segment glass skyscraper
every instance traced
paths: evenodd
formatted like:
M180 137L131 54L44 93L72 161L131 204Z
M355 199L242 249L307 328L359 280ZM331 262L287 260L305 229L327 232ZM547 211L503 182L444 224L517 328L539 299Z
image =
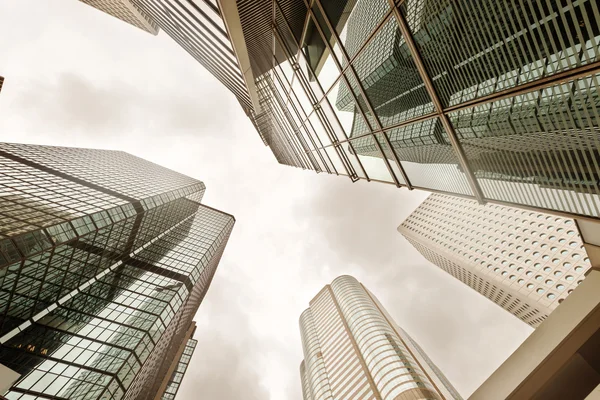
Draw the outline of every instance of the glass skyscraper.
M300 366L303 400L335 400L339 399L354 400L402 400L425 399L438 400L461 399L460 395L412 338L396 324L374 295L352 276L340 276L324 288L311 300L309 309L305 310L300 317L300 327L304 357Z
M153 399L189 330L193 317L209 287L235 221L233 216L200 204L206 186L199 181L123 152L1 143L0 151L0 363L21 376L5 395L9 399L49 398L58 399Z
M243 38L232 38L238 57L250 59L249 71L256 86L259 105L253 105L261 136L282 164L361 179L381 181L403 187L458 194L484 202L523 206L596 219L600 217L600 139L598 97L600 66L600 11L596 0L552 2L523 1L413 0L236 0Z
M482 205L473 200L441 194L432 194L398 227L398 231L428 260L533 327L537 327L583 280L591 265L574 221L570 219L511 207L490 204Z

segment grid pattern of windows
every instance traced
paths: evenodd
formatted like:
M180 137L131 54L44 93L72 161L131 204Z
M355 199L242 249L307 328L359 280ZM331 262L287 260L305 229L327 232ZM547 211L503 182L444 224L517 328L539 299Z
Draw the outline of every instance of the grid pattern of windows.
M79 0L82 2L121 20L150 33L156 35L158 32L158 26L142 11L133 5L130 0Z
M3 179L0 183L2 230L0 277L0 362L22 375L5 396L9 399L47 398L70 399L143 399L151 397L159 376L164 375L182 342L186 331L209 286L234 224L232 216L199 204L205 187L201 182L121 152L22 145L0 144ZM17 226L12 221L24 222Z
M591 266L573 220L499 205L480 205L474 200L439 194L432 194L408 217L398 229L427 259L533 327L538 326L547 316L580 283Z
M183 378L186 371L190 362L191 358L197 344L197 340L189 339L187 342L183 352L175 369L168 383L164 393L161 399L164 400L174 400Z
M600 10L595 0L551 2L526 1L418 0L405 1L381 0L237 0L239 15L262 109L257 129L280 163L317 171L349 176L354 181L360 179L375 180L397 185L465 195L478 200L529 206L600 218L600 140L598 90L600 70Z
M382 400L445 399L460 399L461 397L432 362L421 354L416 354L416 345L405 332L398 328L378 301L354 278L342 275L325 287L310 303L310 308L303 312L300 318L300 327L304 356L300 369L304 400L337 399L378 399Z

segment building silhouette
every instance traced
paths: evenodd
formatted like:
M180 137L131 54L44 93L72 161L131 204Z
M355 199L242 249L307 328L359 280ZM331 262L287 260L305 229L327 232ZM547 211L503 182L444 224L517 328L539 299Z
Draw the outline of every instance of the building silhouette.
M300 367L303 396L304 400L352 399L461 399L460 395L412 338L396 324L374 295L352 276L340 276L320 291L310 303L310 307L301 314L300 327L304 357Z
M0 207L0 364L21 376L5 395L9 400L30 396L77 399L152 399L174 360L179 359L181 344L188 340L193 317L207 291L234 223L232 216L200 204L206 186L199 181L123 152L113 151L1 143L0 148L0 169L2 173Z

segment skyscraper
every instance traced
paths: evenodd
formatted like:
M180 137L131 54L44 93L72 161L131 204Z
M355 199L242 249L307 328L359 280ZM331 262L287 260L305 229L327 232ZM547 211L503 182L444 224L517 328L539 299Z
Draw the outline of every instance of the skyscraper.
M146 13L137 7L129 0L79 0L82 2L119 19L129 24L154 35L158 35L159 28Z
M377 0L304 1L300 0L236 0L238 12L225 15L225 24L241 26L242 36L231 37L239 59L250 59L246 74L255 84L260 109L254 108L261 136L282 164L361 179L382 181L396 186L459 194L484 202L525 206L568 214L600 218L600 112L598 108L600 61L600 12L594 0L551 2L542 7L534 0L519 2L486 0L482 2L414 0L405 1Z
M0 369L10 368L21 377L5 395L9 400L31 397L81 399L149 399L154 397L189 331L192 319L210 284L234 223L233 216L200 204L206 186L199 181L123 152L3 143L0 147L0 340Z
M310 307L300 316L300 327L304 356L300 369L304 400L345 399L349 400L384 399L404 400L419 399L462 399L457 392L414 340L396 324L372 293L354 278L349 276L340 276L320 291L310 303Z
M228 29L223 19L221 8L216 0L79 0L124 21L157 35L159 27L193 57L236 96L242 107L251 120L256 124L253 102L247 88L247 84L254 88L254 82L247 83L237 58L229 36ZM257 97L254 101L257 104Z
M191 360L191 357L197 345L197 340L192 339L196 326L193 321L181 344L176 357L174 357L170 367L163 376L163 382L159 388L155 397L153 398L156 400L174 400L181 385L183 378Z
M398 231L428 260L533 327L537 327L564 299L580 283L591 266L573 220L537 212L499 205L480 205L476 201L455 196L432 194L398 227Z

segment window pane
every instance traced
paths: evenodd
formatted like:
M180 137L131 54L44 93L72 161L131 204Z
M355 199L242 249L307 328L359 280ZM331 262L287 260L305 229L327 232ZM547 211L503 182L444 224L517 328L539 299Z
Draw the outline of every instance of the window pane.
M411 1L402 3L401 8L441 100L444 105L453 105L560 72L597 61L599 57L600 18L596 1L548 1L526 0L521 1L495 0L476 1L458 0L452 1Z
M374 139L373 135L369 135L351 141L357 155L370 178L389 182L393 182L392 178Z
M595 216L600 216L600 151L599 74L536 91L472 108L451 113L450 118L473 171L486 197L494 199Z
M413 186L471 195L472 194L465 175L459 165L458 160L447 134L438 118L434 118L398 128L390 130L386 133L395 152Z
M410 51L398 27L396 20L392 15L384 25L353 63L354 69L376 113L384 127L396 124L403 121L430 113L434 111L434 107L412 58Z

